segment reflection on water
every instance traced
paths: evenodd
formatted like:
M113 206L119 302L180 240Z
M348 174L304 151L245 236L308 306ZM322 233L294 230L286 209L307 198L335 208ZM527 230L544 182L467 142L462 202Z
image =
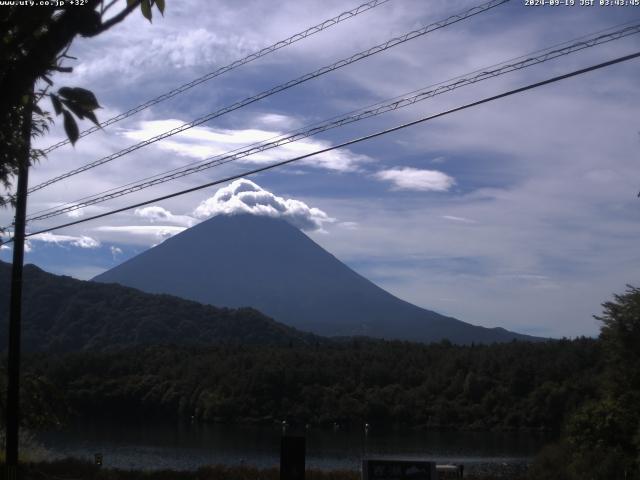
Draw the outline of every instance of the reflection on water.
M192 470L208 464L245 465L269 467L278 465L281 430L278 426L236 426L189 423L139 424L116 422L87 422L68 426L60 431L41 433L38 438L54 457L74 457L92 460L95 453L103 453L105 466L129 469L163 469ZM403 430L376 430L375 425L366 436L361 430L330 430L312 428L305 432L293 430L292 434L305 434L307 445L307 466L311 468L330 469L359 469L362 455L377 455L429 459L441 462L473 463L524 463L537 453L549 437L525 433L407 431Z

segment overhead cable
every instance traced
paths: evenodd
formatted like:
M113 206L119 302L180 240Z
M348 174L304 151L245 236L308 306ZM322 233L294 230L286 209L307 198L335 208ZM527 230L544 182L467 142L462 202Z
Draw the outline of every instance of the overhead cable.
M160 103L212 79L278 50L331 27L390 1L391 0L373 0L362 4L351 10L343 12L335 16L305 30L248 55L231 63L177 87L172 90L147 101L124 112L101 122L99 126L93 126L79 133L80 138L134 115L156 104ZM42 150L44 154L48 153L71 142L65 139Z
M538 55L518 57L524 59L511 63L502 62L498 68L489 67L467 77L456 77L455 81L447 83L442 82L435 88L427 87L409 95L382 102L362 110L294 131L272 139L208 158L193 165L179 168L136 182L95 195L76 200L60 207L55 207L35 213L28 217L28 221L44 220L116 198L208 169L220 166L239 159L309 137L325 131L406 107L444 93L485 80L536 65L550 60L631 35L640 33L640 23L613 32L585 39L562 48L551 50Z
M154 203L183 195L224 183L247 176L259 173L290 164L311 157L378 137L451 114L500 99L583 74L640 57L640 51L632 54L616 58L609 61L587 67L508 91L432 115L423 117L413 121L351 140L307 154L254 169L177 192L123 207L89 217L50 227L27 234L25 237L29 237L76 225ZM3 243L10 243L12 239Z
M228 113L300 84L361 60L437 30L490 10L511 0L490 0L490 1L471 8L459 14L451 16L443 20L412 31L366 50L302 76L240 101L199 118L138 143L117 152L48 180L29 189L29 194L75 175L112 161L156 142L204 123Z

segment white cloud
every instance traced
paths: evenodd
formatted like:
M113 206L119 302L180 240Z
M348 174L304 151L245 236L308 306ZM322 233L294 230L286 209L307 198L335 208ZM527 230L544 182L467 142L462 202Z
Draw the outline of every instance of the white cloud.
M443 192L448 190L455 184L455 180L451 177L444 173L436 170L429 170L417 169L409 167L404 167L400 168L394 168L380 171L373 175L379 180L391 182L394 189L401 190L430 191L434 191Z
M250 180L244 179L239 179L227 186L218 190L214 195L200 204L194 211L194 215L199 218L205 218L221 214L231 215L245 213L286 219L291 223L301 229L311 231L322 230L323 224L336 221L320 209L310 207L302 201L291 199L285 199L265 190Z
M600 303L628 283L637 284L640 259L636 246L639 232L637 201L637 129L620 127L636 124L640 100L633 94L640 64L628 63L590 74L590 80L559 83L552 89L539 89L398 132L339 152L323 167L318 156L268 176L275 192L288 190L288 184L305 193L304 200L342 219L359 221L357 229L336 223L330 234L314 237L342 260L379 265L380 276L370 267L361 273L406 299L476 323L519 329L526 324L544 326L556 334L596 333L591 316L600 312ZM53 207L243 145L429 85L624 21L625 12L605 9L563 10L527 15L523 3L500 8L377 55L193 129L199 138L174 137L30 195L30 210ZM56 84L91 85L103 106L99 118L107 119L262 46L282 38L346 8L339 0L281 1L274 10L270 2L220 2L211 10L203 0L172 3L170 14L150 24L138 13L97 38L74 40L75 72L57 77ZM181 96L54 152L32 169L29 176L33 185L126 147L136 140L117 133L143 130L141 120L185 122L409 30L467 8L462 2L403 1L390 3L198 87ZM424 103L321 134L326 146L412 120L429 112L439 112L528 83L635 51L638 39L631 37L433 98ZM394 159L394 165L412 165L418 157L427 162L421 168L454 172L444 165L455 165L456 179L464 184L465 195L425 195L419 191L387 196L379 187L396 185L390 180L366 182L352 174L327 176L327 172L357 171L369 166L347 154L355 152ZM139 217L132 212L84 224L64 233L90 235L104 243L141 249L163 240L170 232L162 225L183 226L178 223ZM316 150L319 144L300 144L301 152L280 148L218 170L219 177L251 164L264 164ZM467 273L438 271L414 259L436 257L474 259ZM188 215L195 206L192 195L161 204L172 211ZM42 148L66 137L59 118L49 135L34 140ZM157 230L89 231L101 225L147 225ZM186 189L210 179L211 171L206 177L194 175L180 180ZM177 190L174 182L153 187L158 196ZM48 249L51 260L40 257L44 268L55 266L55 249ZM114 209L134 202L128 196L109 203ZM12 223L11 209L2 209L2 226ZM525 284L519 274L549 276ZM85 217L108 209L96 206L86 208ZM176 125L158 123L159 132ZM73 261L91 263L84 254ZM472 226L459 219L479 219ZM538 285L561 285L560 291ZM441 298L459 299L445 305ZM426 44L430 61L423 61ZM134 201L150 197L140 193ZM157 132L149 130L140 139Z
M110 251L114 260L116 260L117 257L123 253L122 249L118 248L120 247L111 246L110 249Z
M131 18L120 28L125 28L128 32L119 39L112 38L110 43L111 55L94 55L81 58L82 62L75 69L75 75L90 79L102 76L122 77L131 76L135 78L148 71L157 71L171 67L179 69L188 68L204 64L213 65L226 63L255 49L255 45L248 44L247 39L231 32L220 33L215 29L205 27L185 28L180 31L162 31L164 26L154 21L153 30L149 30L149 25L144 25L144 18ZM149 41L148 34L160 30L156 38ZM135 26L136 21L139 25Z
M156 144L157 148L200 160L204 160L210 157L221 155L258 143L267 142L281 136L285 133L274 128L295 124L295 119L277 114L263 114L257 118L257 123L271 129L255 128L231 129L216 129L204 126L195 127L177 134ZM237 162L247 164L267 164L308 154L331 147L332 142L310 138L306 138L268 150L235 160ZM358 171L360 164L372 161L368 156L354 153L347 149L338 149L299 161L302 165L342 172ZM175 119L145 121L139 123L137 128L124 131L124 136L137 141L142 141L183 125L182 121Z
M78 208L78 209L67 212L66 215L71 218L79 218L83 216L84 214L84 209L82 208Z
M448 215L442 215L442 218L453 221L463 223L473 224L478 222L476 221L468 218L456 216Z
M172 223L187 227L191 227L196 223L196 219L192 217L184 215L175 215L161 206L148 206L150 207L139 208L135 210L134 214L139 217L148 219L153 223L157 221Z
M298 120L291 116L274 113L266 113L261 115L256 116L255 121L259 126L263 126L267 128L272 128L289 130L295 128L302 126Z
M101 226L94 229L99 232L113 233L128 234L140 237L146 237L156 241L159 239L163 240L186 230L186 227L165 225L159 226L151 225L130 225L126 226Z
M344 222L339 222L337 225L344 228L352 230L354 230L358 228L358 222L346 221Z
M90 249L98 248L101 244L99 241L91 237L82 235L80 236L60 235L48 232L29 237L31 241L38 241L47 243L64 244L69 244L69 245L81 248Z

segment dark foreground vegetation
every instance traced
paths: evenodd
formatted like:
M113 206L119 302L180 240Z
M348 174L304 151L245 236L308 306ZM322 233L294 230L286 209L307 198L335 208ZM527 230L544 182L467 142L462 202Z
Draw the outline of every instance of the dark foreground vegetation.
M561 432L560 441L544 450L529 471L532 478L564 480L601 479L640 480L640 289L632 288L604 305L600 338L535 343L515 342L505 344L456 346L446 342L428 345L355 339L347 341L281 345L141 346L98 352L32 354L26 358L23 403L26 422L35 426L75 417L191 418L195 421L222 422L279 422L286 420L292 424L394 424L423 428L555 430Z
M532 477L552 480L613 479L640 480L640 289L629 287L625 294L615 296L614 301L603 303L604 310L600 320L602 325L599 341L602 351L602 374L598 381L598 395L594 398L586 398L564 423L562 438L556 444L550 445L540 454L532 470Z
M53 480L68 479L99 480L280 480L280 473L278 468L257 469L252 467L240 466L229 467L220 465L204 467L194 471L177 471L169 470L147 471L136 471L101 468L90 463L69 459L61 461L33 463L22 465L22 480L38 480L49 479ZM348 470L325 471L321 470L306 470L305 475L306 480L361 480L361 472ZM499 480L497 479L526 480L525 476L511 474L507 477L498 472L494 473L483 472L475 474L465 474L465 479ZM439 478L445 480L455 477L440 473ZM5 467L0 463L0 468Z
M194 471L177 471L169 470L147 471L138 471L101 468L91 463L68 459L59 461L34 463L27 464L22 467L23 480L35 480L68 478L88 480L279 480L279 468L260 469L249 467L238 467L216 466L204 467ZM360 472L350 471L334 471L328 472L317 470L307 470L305 476L306 480L360 480Z
M141 347L114 352L32 355L26 361L28 376L43 392L37 396L46 404L32 409L41 412L51 402L66 406L70 415L82 417L191 418L197 421L233 423L271 423L285 420L292 424L328 425L335 423L360 425L364 423L411 426L417 428L440 428L522 430L558 430L571 412L587 399L596 398L597 380L601 372L601 348L593 338L542 343L513 343L488 346L456 346L446 343L427 345L398 342L352 340L342 344L303 346L226 346L201 347L167 346Z

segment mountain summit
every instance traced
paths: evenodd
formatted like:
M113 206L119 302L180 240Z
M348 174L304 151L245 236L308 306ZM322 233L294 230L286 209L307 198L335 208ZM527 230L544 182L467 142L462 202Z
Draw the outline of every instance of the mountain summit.
M93 279L94 281L118 283L152 293L165 293L215 306L236 307L251 306L279 321L299 329L327 336L351 336L355 335L428 342L447 339L455 343L488 343L533 338L496 328L491 329L472 325L413 305L390 294L349 268L285 220L247 214L219 215L194 226Z

